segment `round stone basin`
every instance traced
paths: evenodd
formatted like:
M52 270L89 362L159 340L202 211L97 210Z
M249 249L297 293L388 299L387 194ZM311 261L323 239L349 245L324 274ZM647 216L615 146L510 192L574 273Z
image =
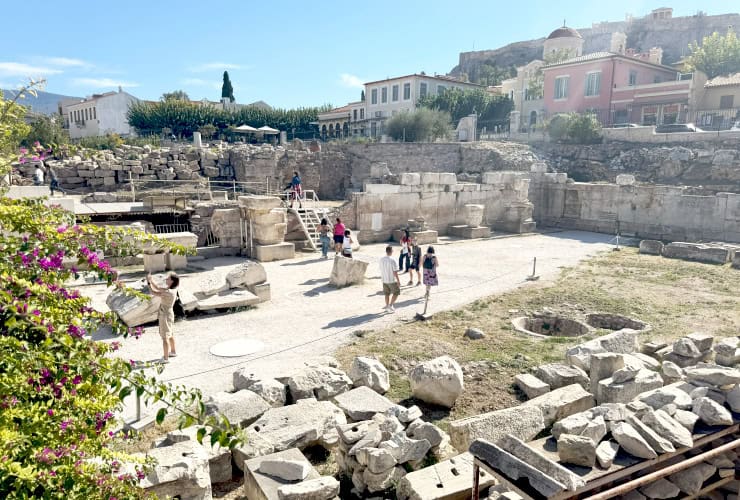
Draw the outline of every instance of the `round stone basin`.
M554 337L579 337L590 333L592 329L588 325L576 320L556 315L538 316L529 317L521 317L512 319L512 323L515 329L520 332L532 336L541 338Z
M622 315L606 313L591 313L586 315L586 321L589 326L599 329L618 330L626 328L641 331L650 329L649 325L642 321Z

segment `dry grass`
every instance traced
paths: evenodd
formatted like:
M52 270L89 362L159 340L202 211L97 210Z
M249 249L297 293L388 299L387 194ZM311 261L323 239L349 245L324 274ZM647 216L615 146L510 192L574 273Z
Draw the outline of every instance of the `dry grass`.
M584 338L553 338L541 340L526 337L514 331L510 319L546 308L580 320L589 312L606 312L630 316L652 324L653 330L642 337L641 341L676 338L697 330L723 337L740 334L740 296L735 292L740 272L729 267L694 263L638 254L636 249L626 248L619 252L604 253L573 268L565 269L554 283L533 283L512 292L479 300L457 310L436 314L431 321L410 323L388 330L369 333L338 352L337 356L346 368L356 355L375 355L389 368L392 386L388 396L397 402L410 398L410 387L405 375L416 362L445 354L455 358L467 373L465 391L450 414L431 408L424 408L426 415L444 426L446 421L514 405L520 396L512 386L513 376L546 362L562 361L565 348L584 341ZM479 328L487 334L485 339L473 341L462 338L467 327Z

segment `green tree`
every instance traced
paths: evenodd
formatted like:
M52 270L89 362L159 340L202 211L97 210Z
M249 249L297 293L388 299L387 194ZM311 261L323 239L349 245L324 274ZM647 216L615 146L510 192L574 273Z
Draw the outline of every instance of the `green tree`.
M215 134L217 130L215 126L211 124L206 124L202 126L201 126L198 131L200 132L202 137L207 140L211 138Z
M508 96L494 95L482 89L464 90L456 88L452 88L440 94L434 95L428 95L418 101L421 107L439 110L449 113L453 123L457 123L460 119L474 113L478 115L479 121L492 124L497 121L505 122L514 105Z
M724 36L716 32L709 36L703 38L701 45L694 42L689 45L690 55L686 58L684 66L686 71L698 70L704 72L709 79L719 76L729 75L740 71L740 40L733 29L729 28Z
M420 108L413 112L406 112L398 113L387 122L386 127L386 133L396 141L415 142L432 141L447 138L451 132L450 123L450 116L447 112L425 108Z
M594 114L588 113L571 113L569 114L562 114L554 116L547 124L547 130L550 137L553 141L560 142L568 142L578 144L589 144L601 142L601 125Z
M470 80L474 83L487 86L493 86L500 85L503 80L510 78L516 75L516 70L513 66L504 68L498 66L492 61L488 61L481 64L477 67L471 70L471 76Z
M233 87L230 80L229 76L228 71L224 71L223 76L223 80L221 96L223 98L229 98L230 102L234 102L235 100L233 91Z
M190 101L188 94L182 90L176 90L171 92L163 93L160 99L162 101L175 100L186 101Z
M42 85L44 81L38 82L31 81L29 85L25 86L16 93L14 98L10 100L5 99L1 90L0 93L0 187L4 188L2 181L11 169L11 163L18 159L18 148L22 140L27 136L30 131L30 127L26 124L24 120L27 110L24 106L20 105L18 101L24 98L26 94L34 95L36 89Z
M52 116L42 115L37 117L31 122L29 132L21 142L22 146L30 147L36 142L46 145L56 150L58 146L69 143L69 137L67 133L61 125L62 117L58 115Z
M365 101L365 92L363 89L361 92L361 96L360 101L363 102Z

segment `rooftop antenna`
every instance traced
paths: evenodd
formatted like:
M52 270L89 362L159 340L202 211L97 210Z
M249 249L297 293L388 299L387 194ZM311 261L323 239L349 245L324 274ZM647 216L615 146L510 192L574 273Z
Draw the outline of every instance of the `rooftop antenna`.
M564 17L563 23L563 27L566 27L566 20Z

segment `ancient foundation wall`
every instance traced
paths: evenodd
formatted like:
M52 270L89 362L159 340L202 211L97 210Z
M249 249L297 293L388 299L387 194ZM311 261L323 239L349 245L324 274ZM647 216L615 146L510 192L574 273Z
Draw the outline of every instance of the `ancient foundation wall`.
M354 216L354 220L348 220L349 225L359 230L360 243L389 240L394 230L406 227L409 220L424 218L427 227L442 235L447 234L450 225L465 224L465 204L477 204L485 206L483 224L499 230L510 232L524 232L532 229L531 219L532 205L528 200L529 182L525 174L514 172L493 172L484 174L483 183L458 183L453 173L424 172L403 174L398 184L366 184L366 192L354 193L351 198L352 210L346 210L345 214Z
M541 226L569 228L615 234L618 227L622 234L645 238L675 241L713 241L740 242L740 195L731 193L719 193L715 195L701 196L686 194L687 189L681 187L646 185L622 185L572 182L564 173L532 173L528 198L534 205L534 220Z

